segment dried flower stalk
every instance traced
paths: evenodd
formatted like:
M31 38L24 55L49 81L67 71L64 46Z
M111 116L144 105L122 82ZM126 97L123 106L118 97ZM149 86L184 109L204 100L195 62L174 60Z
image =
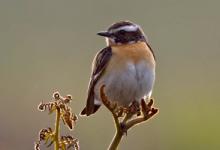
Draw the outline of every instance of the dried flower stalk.
M43 140L47 146L48 147L54 144L54 150L65 150L70 149L79 150L79 140L69 135L67 136L61 136L60 138L60 120L62 119L65 126L66 126L71 130L73 129L77 120L78 119L76 115L71 112L71 108L67 105L71 102L73 96L69 95L63 97L57 92L56 91L53 95L53 99L51 102L45 103L41 102L38 106L38 111L43 111L48 110L50 114L54 112L56 112L55 128L54 132L49 126L49 128L41 129L39 133L39 139L35 144L35 150L40 150L40 144L41 144ZM49 144L47 143L50 142Z

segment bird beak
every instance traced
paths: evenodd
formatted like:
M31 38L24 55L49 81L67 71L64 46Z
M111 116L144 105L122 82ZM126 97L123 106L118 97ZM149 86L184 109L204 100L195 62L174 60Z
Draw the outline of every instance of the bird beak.
M110 37L111 35L112 34L107 31L100 31L102 32L98 32L97 35L106 37Z

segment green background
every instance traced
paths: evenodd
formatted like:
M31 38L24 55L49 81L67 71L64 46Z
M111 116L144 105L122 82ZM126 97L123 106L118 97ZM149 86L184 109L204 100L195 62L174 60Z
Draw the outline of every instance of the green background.
M84 106L85 102L87 86L89 79L91 63L95 53L105 46L105 39L96 36L96 32L106 29L113 22L121 20L130 20L141 25L148 37L157 57L157 78L154 90L155 106L159 108L161 113L147 123L134 127L123 140L120 149L129 150L135 149L146 150L220 150L220 66L220 7L220 1L216 0L159 0L110 0L106 1L100 0L93 1L61 0L0 0L0 110L0 150L28 150L33 149L33 143L37 138L39 130L44 127L53 126L54 117L48 116L46 111L42 113L37 110L37 106L42 100L49 101L53 92L57 90L62 94L72 94L75 100L70 104L74 112L78 114ZM81 150L101 150L106 149L114 133L114 128L110 113L103 107L96 115L88 118L80 118L74 131L70 132L64 128L63 133L69 133L80 139Z

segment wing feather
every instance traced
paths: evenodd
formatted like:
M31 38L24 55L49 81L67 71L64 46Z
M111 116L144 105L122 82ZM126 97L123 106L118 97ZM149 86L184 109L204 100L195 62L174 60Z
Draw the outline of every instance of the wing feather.
M101 76L107 65L112 55L112 52L111 47L107 47L103 49L95 56L92 69L92 72L89 84L88 90L88 94L86 106L82 112L81 111L81 115L85 115L89 116L89 115L94 113L97 109L95 109L96 107L94 103L94 98L95 94L94 92L94 88L97 82Z

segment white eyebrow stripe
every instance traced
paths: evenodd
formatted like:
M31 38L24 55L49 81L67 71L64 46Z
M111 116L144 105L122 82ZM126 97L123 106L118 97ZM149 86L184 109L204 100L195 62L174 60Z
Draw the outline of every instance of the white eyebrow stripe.
M124 30L128 32L135 31L137 31L138 27L138 25L125 25L127 26L123 26L116 29L111 30L112 33L115 32L122 30Z

